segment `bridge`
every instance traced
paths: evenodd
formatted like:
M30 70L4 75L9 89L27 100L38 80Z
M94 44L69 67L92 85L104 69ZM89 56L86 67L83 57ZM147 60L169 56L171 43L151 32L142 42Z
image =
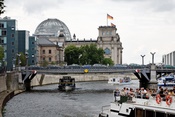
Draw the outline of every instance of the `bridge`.
M110 74L115 73L133 73L138 79L140 83L140 87L146 87L153 88L157 89L157 78L161 77L161 76L166 74L175 73L175 69L168 69L158 68L154 65L152 65L151 68L145 68L135 69L127 68L123 69L118 69L109 67L101 68L65 68L47 69L30 70L26 70L22 71L22 79L26 90L30 90L31 87L30 86L31 81L35 76L37 73L42 74L64 74L87 74L102 73L106 73Z
M140 85L139 87L143 87L153 89L157 89L157 79L161 77L162 76L173 73L175 73L175 69L165 69L161 68L161 69L159 68L158 70L154 64L152 64L150 69L146 68L142 69L137 69L133 72L135 76L139 79Z

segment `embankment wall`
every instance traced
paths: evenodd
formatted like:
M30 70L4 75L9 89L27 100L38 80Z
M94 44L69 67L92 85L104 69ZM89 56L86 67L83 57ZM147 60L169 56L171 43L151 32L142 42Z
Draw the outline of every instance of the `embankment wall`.
M71 76L73 79L74 77L76 82L93 81L99 81L106 80L106 82L109 78L114 77L121 77L128 76L132 78L133 79L137 79L135 75L132 73L127 73L123 74L117 73L93 73L89 74L74 74L62 75L58 74L60 75L56 74L38 74L33 78L31 82L31 86L36 86L40 85L53 84L58 83L60 78L62 78L64 76Z

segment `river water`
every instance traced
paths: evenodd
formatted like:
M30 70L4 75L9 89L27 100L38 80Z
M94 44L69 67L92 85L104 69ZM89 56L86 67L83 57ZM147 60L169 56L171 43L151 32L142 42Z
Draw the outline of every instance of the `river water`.
M18 95L12 98L7 104L4 109L5 112L4 117L98 117L98 116L101 111L102 106L108 105L111 103L110 102L114 101L113 92L114 88L118 88L120 89L124 87L133 88L137 88L139 83L138 80L133 80L133 84L127 85L112 85L107 83L107 81L82 82L77 82L76 84L76 88L74 91L68 92L62 92L57 89L58 85L50 85L38 87L34 87L31 92L25 92Z

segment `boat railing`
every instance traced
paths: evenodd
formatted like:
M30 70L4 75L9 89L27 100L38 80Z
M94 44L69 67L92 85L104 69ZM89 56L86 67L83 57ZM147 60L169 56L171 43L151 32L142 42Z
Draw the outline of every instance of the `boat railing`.
M110 105L104 105L106 106L102 106L101 111L103 114L106 110L107 111L110 109Z

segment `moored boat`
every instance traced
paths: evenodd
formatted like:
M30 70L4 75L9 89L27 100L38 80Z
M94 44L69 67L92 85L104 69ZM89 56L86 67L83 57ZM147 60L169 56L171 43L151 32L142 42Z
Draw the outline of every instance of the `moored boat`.
M75 78L71 78L71 76L63 76L63 78L59 79L59 87L58 85L59 90L65 91L74 90L76 85L75 84Z
M131 78L129 77L112 77L114 78L109 78L108 81L109 84L113 84L116 85L114 84L119 85L131 84L132 82Z
M162 77L158 79L158 86L175 86L175 79L174 75L168 75L166 76L162 76Z

